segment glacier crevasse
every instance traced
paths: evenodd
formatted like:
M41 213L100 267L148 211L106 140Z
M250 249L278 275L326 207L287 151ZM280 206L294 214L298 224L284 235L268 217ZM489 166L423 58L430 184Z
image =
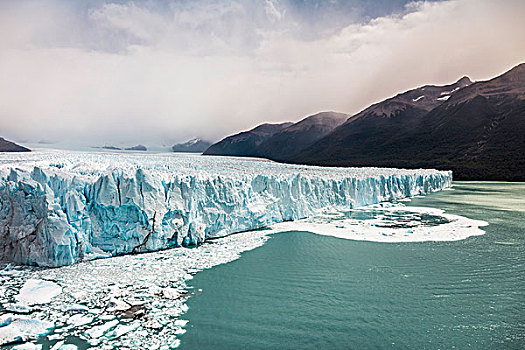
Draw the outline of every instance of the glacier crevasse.
M24 155L10 155L0 160L0 255L3 259L22 264L45 266L69 265L87 259L158 250L166 248L199 244L207 239L268 226L274 223L309 217L324 208L334 206L355 207L433 192L449 186L453 178L450 171L367 168L328 168L281 164L259 160L217 157L166 155L146 155L76 152L42 151Z

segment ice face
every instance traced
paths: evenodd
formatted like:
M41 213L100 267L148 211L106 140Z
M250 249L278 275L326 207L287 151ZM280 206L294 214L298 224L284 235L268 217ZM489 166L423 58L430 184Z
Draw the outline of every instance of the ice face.
M428 193L451 186L452 172L429 170L413 170L370 168L329 168L282 164L259 160L222 157L184 156L177 154L146 155L52 151L40 151L27 154L4 155L0 160L0 232L3 238L0 244L0 256L16 263L44 266L62 266L89 259L199 244L208 239L269 226L275 223L307 218L329 207L351 208Z

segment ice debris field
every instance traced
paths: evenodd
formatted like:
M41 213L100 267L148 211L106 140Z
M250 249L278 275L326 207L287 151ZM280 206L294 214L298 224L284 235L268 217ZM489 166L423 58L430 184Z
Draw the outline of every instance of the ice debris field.
M176 154L127 154L62 151L38 151L24 154L2 154L0 161L0 257L16 263L51 267L68 265L92 259L199 244L208 239L270 226L276 223L308 218L328 208L353 208L425 194L451 186L452 173L447 171L370 168L331 168L282 164L266 161L223 157L183 156Z

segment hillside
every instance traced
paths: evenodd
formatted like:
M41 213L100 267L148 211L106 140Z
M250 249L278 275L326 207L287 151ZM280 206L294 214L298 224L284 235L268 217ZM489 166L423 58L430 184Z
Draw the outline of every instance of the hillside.
M6 140L4 138L0 137L0 152L30 152L31 150L27 148Z
M455 179L525 181L525 105L525 64L521 64L511 70L491 80L473 83L464 77L453 86L445 87L422 87L376 104L355 115L331 133L287 161L297 163L338 166L369 166L417 168L424 167L453 170ZM428 103L422 105L411 103L424 100ZM439 90L454 88L447 94ZM438 93L446 98L436 97Z
M203 154L208 155L242 156L256 156L256 148L266 140L276 133L293 124L286 121L286 123L276 124L271 124L267 123L258 126L253 129L230 136L210 146Z

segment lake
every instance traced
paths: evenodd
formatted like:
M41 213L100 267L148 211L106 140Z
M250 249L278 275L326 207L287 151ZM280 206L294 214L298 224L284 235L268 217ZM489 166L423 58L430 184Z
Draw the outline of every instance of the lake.
M190 283L199 293L188 300L189 309L184 318L189 320L187 331L182 337L181 348L186 349L277 349L349 349L381 348L452 349L474 348L523 349L525 345L525 183L455 182L452 191L445 191L414 199L407 204L411 206L440 208L450 213L487 221L486 234L452 242L382 243L349 240L296 231L275 234L261 247L243 253L240 259L199 272Z

